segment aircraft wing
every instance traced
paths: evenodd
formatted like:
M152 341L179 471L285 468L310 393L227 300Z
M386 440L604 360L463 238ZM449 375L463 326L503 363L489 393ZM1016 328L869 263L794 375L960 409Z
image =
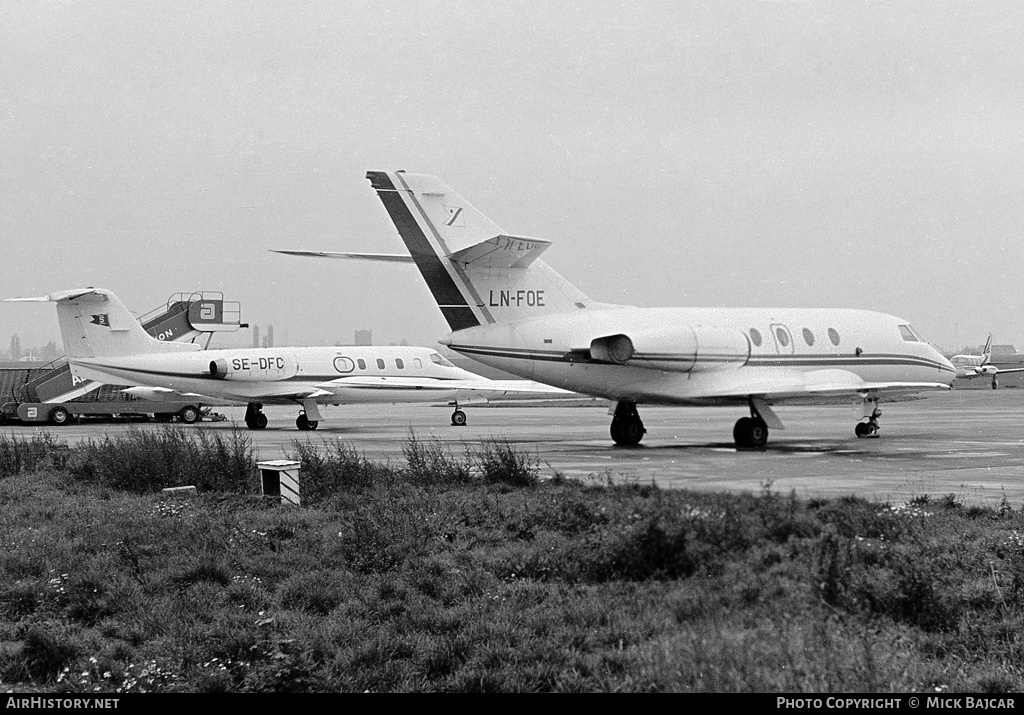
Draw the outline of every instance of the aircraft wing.
M524 395L578 397L577 394L555 387L527 380L453 379L454 380L416 377L346 377L315 385L319 389L328 391L335 395L343 395L349 390L366 391L375 391L408 390L428 392L436 392L442 398L447 399L450 393L490 397Z
M806 372L766 373L752 380L747 377L723 380L720 384L701 391L701 397L714 398L746 398L752 396L760 397L772 404L815 404L844 401L850 398L872 397L883 400L899 400L912 393L950 389L947 384L935 382L870 382L849 371L838 369L828 369Z
M1008 369L1001 368L997 368L997 374L1001 375L1004 374L1020 372L1024 372L1024 367L1020 368L1006 368Z
M386 254L318 251L284 250L271 249L272 252L303 257L365 260L383 262L408 263L413 263L414 259L411 255L403 254Z

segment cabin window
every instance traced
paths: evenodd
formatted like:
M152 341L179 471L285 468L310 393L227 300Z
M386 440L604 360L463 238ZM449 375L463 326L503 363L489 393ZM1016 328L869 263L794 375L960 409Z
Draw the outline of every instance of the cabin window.
M423 365L422 360L419 358L414 358L414 364L417 369L422 369Z
M757 329L752 327L748 330L751 341L755 347L760 347L762 344L762 335Z
M366 368L366 364L364 359L357 359L357 364L360 370L365 370Z
M429 355L429 359L435 364L446 367L454 367L454 365L439 354L435 352Z
M809 328L804 328L802 331L803 338L808 346L813 346L815 341L815 337L813 332Z
M398 369L404 369L404 361L400 358L396 358L395 362Z
M776 328L776 334L779 345L786 348L789 344L789 337L785 329L781 327Z
M377 358L376 362L378 369L383 370L385 369L385 362L383 359Z
M834 346L838 346L840 343L840 337L838 332L833 328L829 328L827 332L830 341Z
M899 325L898 327L900 331L902 337L904 341L911 342L919 342L919 339L911 328L907 325Z
M341 356L334 358L333 365L335 370L340 373L345 373L352 372L354 368L354 364L352 360L346 357Z

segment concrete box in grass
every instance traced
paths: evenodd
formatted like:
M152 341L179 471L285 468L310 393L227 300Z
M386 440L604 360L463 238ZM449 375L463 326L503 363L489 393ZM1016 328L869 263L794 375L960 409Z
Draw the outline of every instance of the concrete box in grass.
M281 502L293 505L300 506L300 462L288 460L271 460L256 462L261 476L261 490L263 495L280 497Z

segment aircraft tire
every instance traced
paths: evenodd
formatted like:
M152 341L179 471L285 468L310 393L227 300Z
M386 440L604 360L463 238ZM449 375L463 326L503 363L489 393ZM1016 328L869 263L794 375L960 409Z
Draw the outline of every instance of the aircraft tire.
M762 419L754 417L743 417L736 422L733 432L734 441L737 449L758 450L765 450L768 438L768 427Z
M855 428L855 433L858 438L878 437L878 425L870 422L859 422Z
M178 416L183 423L188 424L193 424L199 420L200 416L199 410L193 406L186 406L180 411Z
M645 432L645 429L641 420L637 417L632 418L626 417L614 417L611 424L610 433L613 440L616 444L623 446L635 446L639 444Z
M304 431L315 430L318 426L318 421L309 420L304 412L299 414L296 420L296 425L299 430Z
M59 406L50 411L49 418L50 422L54 425L61 426L65 424L70 420L71 416L68 410L63 407Z
M465 426L467 422L467 417L464 411L457 409L452 413L451 420L451 424L454 426Z
M264 413L260 412L254 416L252 428L257 429L265 429L268 424L268 418Z

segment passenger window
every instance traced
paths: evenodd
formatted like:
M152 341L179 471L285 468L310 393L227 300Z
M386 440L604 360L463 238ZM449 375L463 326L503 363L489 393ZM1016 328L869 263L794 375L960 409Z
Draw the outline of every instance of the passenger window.
M837 331L833 328L829 328L827 332L830 342L835 346L839 346L840 342L840 337Z
M352 372L354 368L354 365L352 360L346 357L339 356L334 359L333 364L336 371L340 373L345 373Z
M760 332L755 328L750 328L748 332L752 343L757 347L760 347L762 344L762 336Z
M783 347L787 347L789 343L789 338L786 332L783 328L780 327L776 329L776 334L779 344Z
M357 362L358 366L360 370L365 370L366 368L366 364L364 359L358 359Z
M378 369L384 370L385 368L385 362L383 359L377 358L376 362Z
M808 346L813 346L815 341L815 337L812 331L805 327L802 331L803 337L805 341Z
M414 364L417 369L422 369L423 365L422 360L419 358L414 358Z
M900 331L902 337L904 341L913 342L918 342L918 339L910 327L906 325L899 325L898 327Z
M404 363L402 359L400 358L396 358L395 362L398 369L404 369Z

